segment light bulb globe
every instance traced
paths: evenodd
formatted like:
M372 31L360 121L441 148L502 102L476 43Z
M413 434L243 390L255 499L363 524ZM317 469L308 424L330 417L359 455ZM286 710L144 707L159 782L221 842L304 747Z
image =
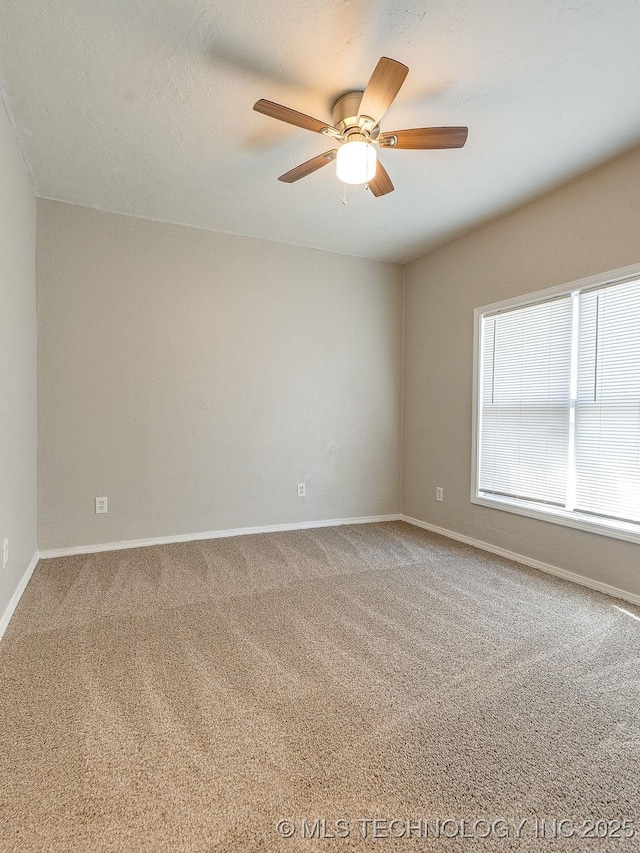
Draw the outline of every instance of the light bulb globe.
M374 146L369 142L357 140L352 142L346 141L338 150L336 161L336 173L339 180L348 184L365 184L374 178L376 171L377 155Z

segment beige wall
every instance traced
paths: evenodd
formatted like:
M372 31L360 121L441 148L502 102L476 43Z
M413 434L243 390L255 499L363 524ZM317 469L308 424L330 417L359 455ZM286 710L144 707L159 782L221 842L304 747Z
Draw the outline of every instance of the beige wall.
M83 207L38 200L39 428L39 542L44 549L279 523L397 513L400 506L400 414L402 327L402 270L397 266L280 244L97 212ZM109 514L94 514L94 497L108 496ZM307 499L297 499L296 485L306 481Z
M640 261L640 151L635 151L602 167L563 188L416 261L405 267L405 360L403 454L403 511L407 515L618 587L640 594L640 546L471 504L472 342L474 308ZM445 487L445 502L435 502L436 485Z
M3 572L0 564L0 618L6 608L37 548L36 525L36 465L37 461L35 252L36 242L36 204L28 176L15 141L3 104L0 98L0 429L0 545L6 536L9 540L9 562Z

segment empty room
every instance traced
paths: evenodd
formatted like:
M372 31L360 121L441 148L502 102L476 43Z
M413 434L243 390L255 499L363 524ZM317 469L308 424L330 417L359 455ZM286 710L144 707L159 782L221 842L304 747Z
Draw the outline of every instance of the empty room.
M312 853L368 850L605 853L640 852L640 5L634 0L409 0L106 0L0 0L0 853Z

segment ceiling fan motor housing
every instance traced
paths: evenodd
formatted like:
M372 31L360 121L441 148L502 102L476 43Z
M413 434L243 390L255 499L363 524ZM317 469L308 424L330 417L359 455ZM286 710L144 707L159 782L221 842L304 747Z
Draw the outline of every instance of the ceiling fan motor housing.
M335 100L333 107L333 126L343 133L349 130L364 133L370 138L376 138L379 133L379 129L372 118L365 116L358 116L358 112L364 92L361 90L347 91Z

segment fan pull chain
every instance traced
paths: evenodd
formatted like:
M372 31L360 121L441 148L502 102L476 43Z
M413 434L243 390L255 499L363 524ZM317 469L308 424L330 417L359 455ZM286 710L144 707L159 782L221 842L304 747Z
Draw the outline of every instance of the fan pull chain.
M342 204L346 206L347 204L348 206L347 193L347 187L346 183L343 183L343 193Z

